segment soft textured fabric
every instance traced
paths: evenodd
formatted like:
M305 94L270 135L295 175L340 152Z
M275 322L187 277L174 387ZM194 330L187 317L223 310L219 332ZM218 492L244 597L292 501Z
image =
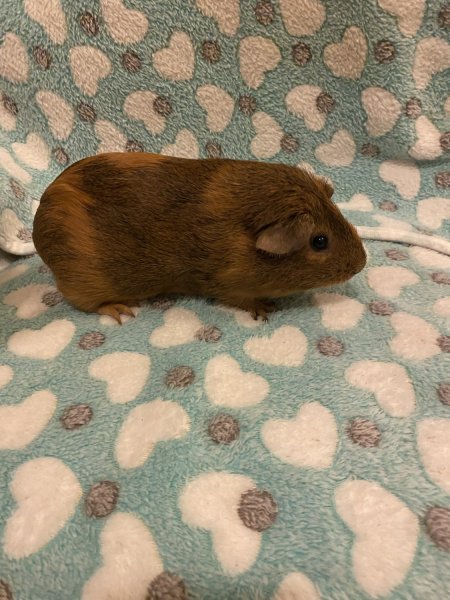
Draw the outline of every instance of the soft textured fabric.
M107 317L80 313L64 302L46 266L36 257L13 261L0 257L0 600L253 600L442 599L450 597L450 257L418 246L367 240L368 266L346 285L280 300L267 325L245 314L198 298L158 298L142 304L121 328ZM0 3L0 22L6 26L0 51L1 100L0 107L0 248L16 254L30 254L32 217L43 188L68 164L88 154L110 150L146 150L186 156L227 156L305 164L334 181L336 202L355 225L376 228L378 238L427 235L433 248L450 238L449 94L450 4L444 0L253 0L98 0L15 0Z

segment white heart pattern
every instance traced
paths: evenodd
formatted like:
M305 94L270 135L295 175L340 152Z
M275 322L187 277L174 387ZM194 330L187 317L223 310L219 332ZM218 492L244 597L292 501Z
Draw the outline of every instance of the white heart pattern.
M199 148L197 140L192 132L187 129L181 129L176 137L175 143L165 146L161 151L162 156L163 155L184 158L199 158Z
M89 373L91 377L106 382L107 393L111 402L118 404L123 404L133 401L142 391L148 379L150 373L151 361L148 356L134 352L114 352L114 353L103 355L94 360L89 366Z
M31 284L17 290L11 292L5 296L3 302L7 305L17 307L16 317L22 319L29 319L38 316L48 310L49 306L44 303L46 294L56 294L57 290L53 286L46 284Z
M413 75L416 85L419 90L423 90L427 88L431 80L434 75L447 69L450 67L450 44L441 38L435 37L422 38L417 44L413 68Z
M392 417L406 417L411 415L415 409L415 392L411 381L404 367L395 363L368 360L356 362L346 369L345 376L347 381L352 385L361 389L368 390L374 394L379 405Z
M323 57L325 63L335 76L349 79L359 79L361 75L365 65L367 53L367 43L365 35L359 27L351 26L345 30L342 40L342 42L331 44L325 47Z
M402 501L375 482L360 480L349 480L338 487L335 496L337 512L354 534L355 538L352 551L353 572L356 580L366 593L373 598L387 595L404 580L415 556L419 532L418 518Z
M404 312L394 313L391 317L391 324L397 334L391 341L389 345L394 353L398 356L411 360L423 360L434 356L440 352L437 342L439 333L433 325L416 316Z
M411 37L415 35L420 27L422 22L425 6L425 0L414 0L406 2L395 0L378 0L379 5L387 12L397 18L400 31L407 37Z
M186 33L182 31L176 31L171 36L168 47L160 50L154 53L153 60L154 67L163 78L173 81L183 81L190 80L194 74L195 57L194 48L190 36Z
M230 356L226 354L222 354L216 356L209 360L205 373L205 389L209 399L214 405L227 406L233 408L252 406L262 402L269 392L269 385L267 381L259 375L250 372L244 373L241 369L239 363Z
M4 387L9 384L12 380L14 375L13 372L12 368L7 365L0 365L0 389Z
M148 21L144 14L136 10L129 9L124 6L123 0L101 0L102 14L109 31L114 40L120 44L131 44L141 41L144 37L148 28Z
M322 91L320 87L311 85L299 85L288 92L285 100L287 109L300 118L303 118L306 126L313 131L319 131L324 127L326 120L326 113L320 111L317 105L317 99Z
M74 120L74 112L71 106L59 95L51 91L39 91L36 95L36 102L46 117L48 121L50 129L56 139L62 140L66 140L72 132Z
M417 439L418 447L423 464L430 479L444 490L448 494L450 494L450 462L448 459L450 452L450 419L436 419L430 418L425 419L418 423L417 428Z
M418 160L432 160L439 157L442 153L442 148L440 144L440 132L426 116L422 115L416 119L415 124L417 139L414 145L409 149L409 155Z
M57 44L63 44L67 35L67 31L65 15L61 4L61 0L25 0L24 4L24 8L29 17L41 25L49 37L51 41Z
M353 161L356 151L356 146L353 137L349 131L342 129L336 132L329 143L325 143L318 146L315 151L316 157L323 163L328 166L349 166Z
M52 417L56 408L57 400L55 396L48 390L43 390L34 393L19 404L7 405L0 406L0 450L15 450L24 448L34 440L45 428Z
M30 167L39 170L45 170L48 168L50 160L50 151L46 143L40 135L35 132L28 134L25 143L16 142L11 144L11 146L15 154L20 161Z
M419 221L423 226L434 230L440 228L444 220L450 219L450 199L442 197L431 197L418 202L417 209L417 217Z
M249 87L256 90L263 83L266 72L275 69L281 59L281 54L279 49L272 40L259 36L250 36L242 39L239 46L240 69L242 78Z
M75 325L71 322L67 320L56 320L38 330L25 329L12 334L7 343L8 350L19 356L39 360L47 360L56 358L70 342L75 332Z
M20 181L26 184L30 184L32 179L30 174L17 164L7 150L3 148L0 148L0 166L8 173Z
M314 297L316 305L322 309L322 324L326 327L332 330L344 330L349 329L357 325L364 311L364 305L355 299L335 293L324 292L322 293L316 293Z
M376 293L384 297L391 298L399 297L404 287L419 284L420 278L416 273L403 267L397 266L380 266L378 267L371 267L368 271L367 279L370 286Z
M136 91L128 95L125 101L124 110L129 117L143 122L148 132L154 135L158 135L162 133L166 126L166 121L165 117L157 113L154 108L154 103L158 96L154 93L150 91Z
M264 444L281 461L297 467L320 469L329 468L332 464L338 441L338 433L335 419L333 415L328 409L318 402L311 402L301 406L298 412L293 419L289 420L284 419L267 421L262 427L261 434Z
M415 197L419 193L421 178L420 171L417 165L412 160L388 160L381 163L379 170L380 177L385 181L394 185L400 195L404 198L409 200Z
M239 26L240 18L240 0L222 0L218 2L215 0L196 0L196 3L199 9L203 14L216 20L218 24L220 31L227 36L234 36L236 33Z
M281 142L283 135L283 130L273 118L264 112L258 111L252 117L252 122L256 132L256 134L251 143L251 151L254 156L261 159L266 159L274 156L281 150Z
M237 508L243 493L256 488L252 479L246 476L224 472L212 472L199 475L185 486L179 498L179 505L184 522L193 527L197 527L211 531L214 551L226 575L235 576L248 570L254 563L258 555L261 542L261 533L245 526L240 519Z
M326 13L325 8L320 0L280 0L280 8L284 24L289 34L295 36L307 36L312 35L320 29L324 22Z
M95 96L98 90L100 82L108 76L112 67L109 59L100 49L90 46L78 46L70 49L69 57L72 74L75 83L83 93L89 96Z
M0 48L0 76L13 83L19 83L27 81L29 69L28 57L26 48L21 39L15 34L11 32L6 32L3 38L3 44Z
M77 479L71 470L61 460L51 457L40 457L26 462L20 465L15 472L10 487L11 493L17 503L17 507L6 522L4 537L4 551L9 558L19 559L24 558L38 551L57 535L72 515L82 495L82 489Z
M100 535L100 548L103 564L86 583L83 589L81 600L111 600L115 598L122 600L135 600L147 598L149 583L163 572L163 564L155 540L145 523L133 514L119 512L109 517Z
M130 469L142 466L153 452L155 445L159 442L177 439L186 435L190 428L190 420L184 409L176 402L157 399L153 401L139 405L131 411L123 424L116 441L116 459L122 469Z
M373 205L371 201L366 194L356 194L351 197L349 201L344 203L338 203L337 206L342 210L358 211L365 212L369 212L373 210Z
M321 596L317 588L307 576L300 572L293 572L285 576L273 598L273 600L320 600Z
M369 135L376 137L382 136L389 132L395 125L401 113L401 104L392 93L380 87L368 87L361 93L362 104L367 114L366 128Z
M197 101L207 114L207 126L211 132L222 132L227 126L231 120L234 108L234 101L230 95L223 89L211 84L199 87L196 93L196 97Z
M299 366L303 363L307 349L307 338L298 328L286 325L281 327L274 331L272 335L267 337L253 337L246 341L244 345L244 350L249 357L256 361L273 366L283 366L290 367Z
M110 122L105 120L97 120L94 127L96 136L101 141L97 149L97 154L112 152L124 152L126 145L126 137L117 127Z

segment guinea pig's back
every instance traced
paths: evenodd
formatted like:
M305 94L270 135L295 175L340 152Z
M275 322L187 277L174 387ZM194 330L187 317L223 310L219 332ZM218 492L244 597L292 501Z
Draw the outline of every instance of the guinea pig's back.
M140 295L142 287L157 279L162 288L168 289L170 283L162 281L165 277L173 280L183 269L183 263L199 248L195 244L195 234L204 215L203 198L205 185L214 167L213 162L182 160L144 153L128 154L111 153L82 160L68 168L44 192L35 218L33 236L37 251L53 271L60 284L70 279L73 283L92 278L94 273L102 280L102 287L110 287L111 291L128 290L132 296Z

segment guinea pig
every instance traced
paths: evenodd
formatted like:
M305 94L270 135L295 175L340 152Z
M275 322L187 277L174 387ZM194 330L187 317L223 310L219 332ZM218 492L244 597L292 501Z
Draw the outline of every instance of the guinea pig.
M120 323L122 314L134 315L131 308L142 300L161 294L175 294L204 296L248 311L255 317L266 318L273 306L268 300L306 290L344 282L362 270L366 262L365 250L355 229L342 215L332 200L333 188L326 180L294 166L225 159L182 159L146 153L109 153L84 159L70 166L45 190L35 217L33 239L38 253L53 272L60 292L78 309L112 316Z

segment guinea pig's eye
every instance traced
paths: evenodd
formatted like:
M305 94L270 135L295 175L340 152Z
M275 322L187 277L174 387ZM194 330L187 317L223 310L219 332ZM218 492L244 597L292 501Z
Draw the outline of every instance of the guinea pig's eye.
M320 236L316 236L311 239L311 245L313 249L317 251L321 251L327 249L328 245L328 238L324 235L318 235Z

